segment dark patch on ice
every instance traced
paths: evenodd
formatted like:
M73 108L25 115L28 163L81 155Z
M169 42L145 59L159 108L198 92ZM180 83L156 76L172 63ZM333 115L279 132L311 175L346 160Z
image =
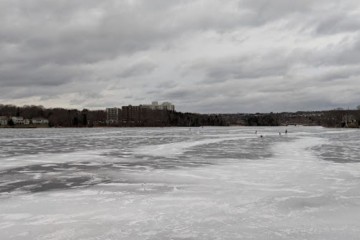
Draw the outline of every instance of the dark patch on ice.
M134 159L124 162L107 163L97 162L76 162L62 163L40 164L18 167L0 171L0 193L8 193L16 191L27 192L39 192L64 189L82 188L96 185L102 183L133 183L133 179L125 179L121 178L122 172L137 171L148 171L152 169L174 169L184 167L195 167L207 165L211 163L182 158L176 159L157 158L144 160Z
M164 135L163 131L156 132L157 130L149 134L138 129L119 129L113 129L56 129L39 129L28 131L22 130L10 131L1 133L1 146L7 150L3 153L3 157L10 157L41 154L52 154L71 153L79 151L86 151L100 149L100 150L109 149L119 149L110 153L105 153L100 155L115 157L127 157L132 148L143 145L162 144L177 141L185 141L188 139L187 132L175 132Z
M358 132L350 132L345 130L341 130L336 134L329 134L323 137L326 139L327 143L320 146L312 147L313 152L321 159L327 161L331 161L337 163L360 163L360 151L359 138Z
M307 197L295 197L291 198L279 203L279 206L284 210L295 211L313 208L313 209L318 208L324 207L330 204L332 204L336 201L333 196L327 195L323 195L325 196Z
M68 189L92 186L101 183L109 182L109 179L105 177L99 176L95 173L103 168L111 168L112 164L106 164L101 166L93 165L89 165L89 163L62 163L60 164L42 164L19 167L0 171L0 193L17 191L34 192L39 192L63 189Z
M197 159L192 158L194 157L184 156L180 156L175 158L167 157L150 157L145 160L133 159L129 161L123 162L118 162L114 164L114 167L125 169L133 170L135 169L139 170L144 169L142 170L155 169L177 169L185 167L197 167L209 165L213 164L205 160Z
M311 149L321 158L321 159L338 163L359 163L360 161L360 150L359 146L354 147L349 145L335 145L323 144L325 145L315 147Z
M230 140L224 141L220 143L212 143L207 145L206 147L202 146L198 146L194 147L186 153L197 156L200 156L208 161L212 162L212 160L232 159L247 160L257 160L266 158L270 158L274 155L271 150L271 146L276 142L286 142L293 141L294 138L267 136L260 138L240 139L236 140ZM226 149L226 151L223 150Z
M0 193L8 192L9 193L14 192L12 191L30 192L34 193L55 190L61 190L73 188L84 187L91 186L99 183L99 182L92 181L92 177L82 176L79 177L71 177L59 179L58 178L50 179L38 179L34 180L30 179L11 183L0 186ZM104 180L100 182L105 182Z
M42 173L57 172L72 171L77 170L77 171L98 169L100 167L110 167L114 164L108 164L98 165L93 163L87 162L79 162L75 163L61 163L41 164L31 165L8 169L1 171L0 172L0 176L5 175L9 175L21 173Z

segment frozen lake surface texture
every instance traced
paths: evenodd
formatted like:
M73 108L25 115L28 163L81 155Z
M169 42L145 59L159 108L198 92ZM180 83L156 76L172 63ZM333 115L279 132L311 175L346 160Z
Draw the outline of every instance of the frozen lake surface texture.
M121 239L329 239L360 239L360 139L358 130L340 130L315 127L288 127L289 134L284 135L285 127L273 128L205 127L201 128L153 128L57 129L0 129L0 239L78 240Z

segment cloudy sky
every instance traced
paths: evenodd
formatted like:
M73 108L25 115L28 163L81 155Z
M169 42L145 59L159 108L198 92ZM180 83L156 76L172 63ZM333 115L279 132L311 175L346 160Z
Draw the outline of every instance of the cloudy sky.
M133 105L155 101L170 101L176 105L177 110L203 113L268 112L326 109L340 107L353 108L360 104L360 1L354 0L114 0L0 0L0 103L21 105L30 104L43 105L47 107L65 107L97 109L113 106Z

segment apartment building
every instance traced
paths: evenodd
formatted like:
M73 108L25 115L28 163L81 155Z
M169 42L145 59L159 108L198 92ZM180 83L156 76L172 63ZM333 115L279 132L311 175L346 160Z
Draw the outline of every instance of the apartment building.
M107 124L117 124L119 123L119 119L121 119L121 109L117 108L113 107L115 108L107 108L106 111L106 120Z
M161 104L158 103L158 101L154 101L150 104L140 105L141 107L146 108L153 110L162 110L175 111L175 106L169 102L164 102Z

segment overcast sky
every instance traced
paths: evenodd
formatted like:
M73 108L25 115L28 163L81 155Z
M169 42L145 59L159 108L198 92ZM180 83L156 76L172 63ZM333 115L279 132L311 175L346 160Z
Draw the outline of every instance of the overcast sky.
M353 108L360 104L360 1L354 0L153 0L0 0L0 103L21 105L32 104L48 107L64 107L98 109L107 107L146 103L156 100L174 102L177 110L204 113L268 112L327 109L339 107Z

